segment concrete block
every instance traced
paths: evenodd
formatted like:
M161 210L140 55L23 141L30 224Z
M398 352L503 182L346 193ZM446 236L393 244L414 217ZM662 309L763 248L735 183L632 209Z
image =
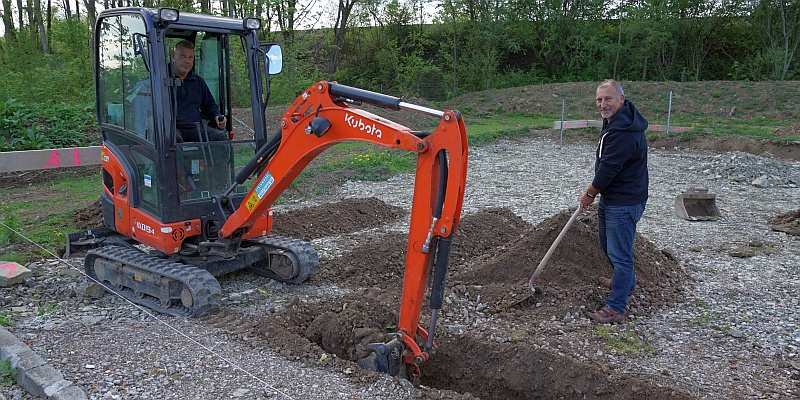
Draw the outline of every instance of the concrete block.
M0 287L6 287L17 284L22 283L24 279L32 275L32 271L25 267L15 262L0 261Z
M17 372L31 370L38 368L47 364L47 363L43 358L26 346L26 350L23 351L17 354L19 361L15 367L19 370Z
M0 359L6 360L10 359L12 363L12 367L15 367L19 361L19 357L18 355L29 349L22 341L13 334L4 328L0 327Z
M52 394L71 385L68 381L65 381L63 375L56 369L49 365L45 365L40 367L28 370L22 371L18 368L17 383L30 394L42 398L47 398L48 394Z

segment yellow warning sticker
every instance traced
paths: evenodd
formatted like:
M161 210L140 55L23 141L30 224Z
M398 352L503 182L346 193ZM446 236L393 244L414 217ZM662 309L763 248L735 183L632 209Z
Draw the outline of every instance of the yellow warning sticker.
M254 209L258 203L260 199L257 193L253 193L248 199L246 202L246 206L248 210L252 213Z

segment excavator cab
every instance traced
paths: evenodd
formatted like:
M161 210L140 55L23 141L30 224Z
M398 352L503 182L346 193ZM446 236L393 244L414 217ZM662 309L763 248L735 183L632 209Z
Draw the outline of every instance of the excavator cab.
M208 16L179 12L173 9L122 8L102 13L98 20L95 41L98 122L107 148L103 157L117 158L132 176L122 178L123 173L104 168L104 182L113 194L103 197L105 225L119 232L128 231L139 240L166 253L172 253L180 249L163 247L163 239L147 233L165 224L180 223L213 213L213 196L221 194L232 185L235 174L267 140L264 118L264 81L268 85L267 72L278 73L281 66L280 47L272 44L260 47L256 36L261 23L256 19L235 20ZM186 120L179 115L178 94L188 87L175 75L173 55L176 43L185 40L194 46L194 65L191 72L204 81L220 114L227 118L227 126L218 131L207 118L195 122L196 138L184 141L175 121ZM198 243L213 235L216 228L214 219L200 219L205 228L194 236L185 230L178 235ZM249 188L243 183L228 197L239 203ZM232 80L232 71L247 75L237 83ZM234 137L234 123L247 132ZM138 211L130 212L117 203L122 203Z

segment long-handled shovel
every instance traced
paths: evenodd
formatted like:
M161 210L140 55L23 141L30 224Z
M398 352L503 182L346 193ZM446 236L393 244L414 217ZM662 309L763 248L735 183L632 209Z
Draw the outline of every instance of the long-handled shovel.
M534 285L538 277L551 256L573 223L577 218L581 211L580 204L548 250L535 271L529 281L529 285L532 291L535 293Z

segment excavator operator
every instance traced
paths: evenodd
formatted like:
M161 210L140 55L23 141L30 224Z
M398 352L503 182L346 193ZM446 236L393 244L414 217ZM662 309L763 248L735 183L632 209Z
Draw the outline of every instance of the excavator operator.
M204 79L192 71L194 60L194 44L186 40L180 40L172 53L174 75L182 80L180 87L176 87L176 99L177 103L176 116L176 127L178 131L178 142L225 141L228 136L224 131L227 123L226 117L220 113L219 109ZM213 122L207 127L200 125L201 116Z

